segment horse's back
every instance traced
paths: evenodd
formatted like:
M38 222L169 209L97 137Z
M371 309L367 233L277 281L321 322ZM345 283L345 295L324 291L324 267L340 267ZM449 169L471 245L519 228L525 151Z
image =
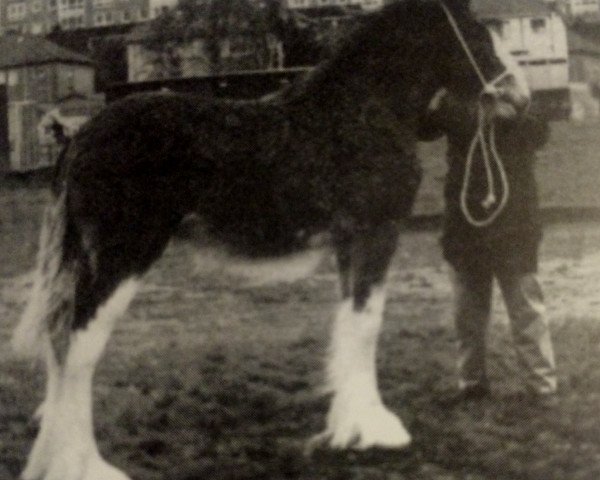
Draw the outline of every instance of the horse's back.
M130 96L109 105L83 127L73 139L68 156L71 174L81 176L86 173L97 174L104 172L116 174L135 174L137 169L148 171L158 168L165 168L165 163L177 162L177 155L181 159L181 151L195 136L194 127L208 115L211 103L198 97L164 93L166 94L139 94Z

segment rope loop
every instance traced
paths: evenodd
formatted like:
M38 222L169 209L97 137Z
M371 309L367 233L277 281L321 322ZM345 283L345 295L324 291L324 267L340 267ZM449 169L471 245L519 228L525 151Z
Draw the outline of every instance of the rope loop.
M460 196L460 202L461 210L468 223L477 228L482 228L491 225L505 208L510 196L510 188L504 164L497 150L496 141L495 126L493 122L489 125L489 132L486 136L486 126L485 115L481 103L478 108L478 126L469 148L465 165L465 171ZM473 172L475 154L478 147L481 151L488 189L486 197L481 202L483 209L488 210L497 205L485 218L477 220L468 206L469 189ZM501 194L499 202L496 192L493 164L495 164L499 175L501 190Z

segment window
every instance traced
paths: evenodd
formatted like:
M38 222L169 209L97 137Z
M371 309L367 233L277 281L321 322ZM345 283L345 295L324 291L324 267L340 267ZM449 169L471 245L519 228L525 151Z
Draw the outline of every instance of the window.
M543 33L545 32L546 24L546 20L542 18L535 18L530 20L530 24L531 28L534 33Z
M37 35L42 34L44 29L44 27L43 23L38 22L34 22L31 24L31 28L30 30L32 34Z
M114 22L114 18L112 12L108 11L104 11L106 12L97 12L94 16L94 25L97 26L109 25L113 23Z
M84 25L84 20L83 16L74 16L61 20L61 27L66 30L71 30L79 28L82 28Z
M63 87L69 92L73 92L75 88L75 72L73 68L68 68L64 70L64 74L62 77L63 83Z
M15 70L11 70L8 72L7 83L10 86L16 86L19 82L19 72Z
M7 10L7 19L10 21L16 21L24 19L26 15L26 7L25 3L19 2L21 3L17 3L9 4Z
M501 20L494 19L494 20L487 21L485 24L488 28L497 34L500 38L504 38L504 22Z
M84 0L60 0L60 9L73 12L74 11L80 11L84 9Z

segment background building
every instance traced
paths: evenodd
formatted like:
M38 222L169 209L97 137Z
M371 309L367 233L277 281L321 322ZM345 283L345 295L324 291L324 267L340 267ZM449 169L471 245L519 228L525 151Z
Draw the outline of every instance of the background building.
M94 92L94 72L92 63L88 58L60 47L38 36L7 35L0 38L0 85L6 85L8 97L10 102L34 100L41 102L54 102L60 99L74 94L83 95L88 95Z
M177 0L0 0L0 33L15 32L37 34L43 34L48 33L59 27L63 30L70 30L136 23L150 20L154 18L164 9L175 4Z
M559 0L557 5L563 13L570 17L574 17L597 14L600 13L600 0Z
M103 105L103 100L94 94L94 69L91 61L86 57L55 45L39 36L26 36L14 34L0 37L0 87L4 93L3 98L6 108L0 109L6 112L7 122L0 122L8 131L0 132L0 137L8 139L9 150L6 158L0 159L0 170L22 171L51 165L56 155L57 146L53 138L41 138L39 126L42 120L49 111L68 105L72 112L83 120Z

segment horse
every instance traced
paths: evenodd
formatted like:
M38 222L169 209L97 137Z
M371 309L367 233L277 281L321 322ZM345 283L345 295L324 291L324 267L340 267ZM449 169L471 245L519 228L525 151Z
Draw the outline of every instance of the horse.
M184 93L149 93L133 95L110 104L76 133L62 154L41 228L39 254L30 297L12 341L20 352L33 352L45 361L47 380L45 399L38 410L41 425L21 478L25 480L128 480L128 476L105 460L99 451L93 431L92 376L118 317L123 314L148 269L161 255L183 221L193 216L203 228L202 248L219 250L218 258L243 272L262 265L284 265L287 257L302 265L303 252L333 252L338 262L341 296L331 335L325 378L331 397L324 431L312 438L312 445L332 449L405 448L412 438L398 417L384 405L378 389L376 369L377 340L384 312L386 273L397 244L402 222L409 215L421 175L414 153L418 120L441 87L470 99L483 95L507 115L519 115L530 95L515 64L486 28L474 19L465 0L402 0L366 16L328 59L280 91L256 100L209 99Z

